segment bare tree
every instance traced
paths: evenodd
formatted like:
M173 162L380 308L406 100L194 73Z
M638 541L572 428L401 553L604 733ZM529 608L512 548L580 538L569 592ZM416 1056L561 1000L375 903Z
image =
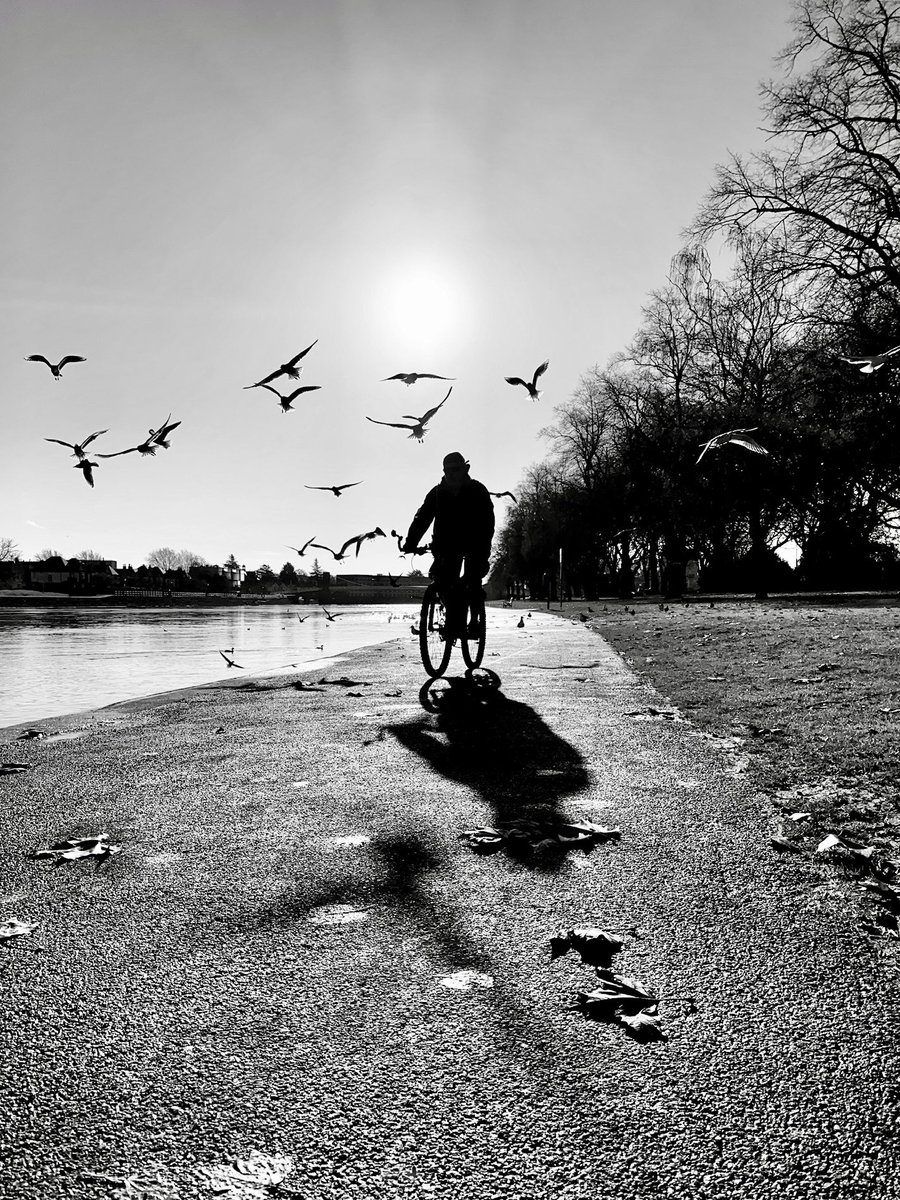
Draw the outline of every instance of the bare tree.
M18 549L17 545L13 539L9 537L0 537L0 562L11 561L16 558Z
M170 547L162 547L150 552L147 557L146 562L149 567L157 567L163 571L181 570L188 572L193 565L206 565L206 560L201 556L190 550L175 550Z
M792 275L813 276L826 290L849 283L868 292L887 288L894 300L900 292L900 260L897 256L900 216L900 7L878 0L795 0L794 37L778 58L786 77L761 88L772 148L743 159L735 155L717 170L717 178L695 222L694 232L703 236L755 224L782 224L790 251L786 266Z
M41 562L53 558L63 558L58 550L46 548L38 552L35 557L35 561Z
M106 556L93 550L87 549L79 552L76 557L81 561L86 562L103 562L107 561Z

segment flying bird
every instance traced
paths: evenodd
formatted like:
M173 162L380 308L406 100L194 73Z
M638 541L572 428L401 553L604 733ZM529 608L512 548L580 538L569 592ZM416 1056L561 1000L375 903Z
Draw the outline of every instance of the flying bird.
M278 397L283 413L292 412L292 403L299 395L316 390L320 390L321 385L309 385L300 387L296 389L288 395L283 395L276 389L265 383L258 385L273 393Z
M400 588L400 578L395 578L388 571L388 578L390 586L396 588ZM389 617L389 622L392 618L392 613Z
M408 386L415 384L418 380L423 378L445 380L455 379L452 377L446 377L435 374L420 372L411 372L407 373L398 373L384 379L381 381L388 381L401 380Z
M80 460L86 459L85 449L94 439L102 434L105 434L109 430L101 430L92 433L80 443L68 443L60 439L52 438L45 438L45 440L59 444L71 449L76 457Z
M331 614L322 604L322 609L325 616L328 621L332 622L344 614Z
M756 431L759 427L752 427L748 429L739 429L725 432L715 436L705 443L701 443L702 449L697 461L697 465L707 452L716 450L727 444L732 443L758 454L768 455L769 451L754 439L746 435Z
M519 385L525 387L531 397L532 401L538 400L542 393L537 387L538 380L548 368L549 360L546 360L536 369L530 382L518 377L504 377L506 382L512 385Z
M312 536L300 549L294 546L288 545L288 547L296 551L300 557L304 556L305 552L310 545L313 544L315 535Z
M300 352L287 362L261 380L251 385L247 385L243 390L266 385L282 375L298 380L302 369L296 366L314 346L318 339L309 346Z
M170 443L167 439L172 430L180 426L181 420L170 424L171 418L171 412L165 421L158 430L149 429L149 431L154 445L166 449L170 448Z
M93 488L94 484L92 469L100 464L91 461L86 457L73 465L74 469L78 469L82 470L86 482Z
M346 556L344 549L337 551L323 544L313 542L311 544L314 548L318 548L327 551L333 555L335 561L342 561Z
M884 366L888 359L900 352L900 345L879 354L864 356L857 358L849 358L842 356L838 356L841 360L853 365L861 366L861 373L870 374Z
M219 650L220 654L226 662L229 668L236 667L234 668L244 669L241 665L236 663L233 658L229 657L229 655L234 653L233 647L230 652Z
M511 492L507 491L501 492L489 492L489 496L490 495L496 498L509 497L515 505L517 503L517 499Z
M304 485L304 487L310 490L328 490L333 492L336 496L340 496L341 492L346 489L358 485L364 481L355 481L357 482L340 485Z
M156 432L151 430L149 436L141 443L134 447L128 448L122 451L105 454L98 452L98 457L103 458L110 458L123 455L134 452L138 452L143 456L155 456L157 446L156 439Z
M54 365L43 355L32 355L26 357L25 361L41 362L46 364L50 369L55 380L60 382L62 369L67 363L74 362L83 362L87 360L83 356L69 355L63 357L58 363Z
M402 414L407 419L413 421L413 425L380 421L367 417L370 422L411 431L408 436L422 442L426 431L426 425L447 400L454 389L450 388L441 402L420 417L409 414Z
M356 544L356 557L358 557L360 548L363 541L373 539L378 536L387 536L381 528L377 527L372 531L349 538L341 547L341 555L343 556L349 546Z

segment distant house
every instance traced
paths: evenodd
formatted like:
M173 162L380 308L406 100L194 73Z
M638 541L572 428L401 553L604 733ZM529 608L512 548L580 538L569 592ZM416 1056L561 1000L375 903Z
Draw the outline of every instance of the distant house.
M65 562L60 557L52 557L42 561L22 563L26 586L36 590L89 594L108 588L112 590L118 578L117 560L82 560L72 559Z
M399 586L393 585L386 574L348 574L334 575L331 579L329 591L332 601L338 603L355 603L416 602L420 600L429 581L426 577L411 579L404 576L396 577ZM301 591L309 590L301 587Z

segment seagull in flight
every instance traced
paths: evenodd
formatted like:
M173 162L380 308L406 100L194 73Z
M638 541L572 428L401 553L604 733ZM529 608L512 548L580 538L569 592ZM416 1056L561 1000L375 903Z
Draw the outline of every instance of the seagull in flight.
M356 547L356 552L355 556L358 557L360 548L363 541L373 539L378 536L387 536L381 528L377 527L372 531L349 538L341 547L341 555L343 556L348 547L355 543Z
M123 455L134 452L138 452L143 456L155 456L157 448L169 449L170 443L167 439L170 432L181 425L181 420L170 424L171 413L165 422L157 429L150 428L146 439L138 445L121 451L107 454L98 453L98 457L109 458Z
M62 367L71 362L83 362L87 360L84 357L75 355L66 355L56 364L52 364L44 355L31 355L26 357L25 361L41 362L46 364L50 369L55 380L60 381Z
M490 495L496 498L509 497L515 505L516 502L517 504L517 500L513 493L506 491L501 492L489 492L489 496Z
M727 444L732 443L758 454L769 455L769 451L753 438L748 435L756 431L759 427L752 427L747 429L738 429L722 433L701 444L702 448L700 455L697 460L697 465L707 452L716 450Z
M843 356L838 356L841 360L853 365L861 366L861 373L870 374L884 366L888 359L900 352L900 345L879 354L864 356L857 358L847 358Z
M542 393L537 387L538 379L542 376L549 366L549 360L546 360L536 369L530 382L518 377L504 377L506 382L512 385L519 385L525 387L531 397L532 401L538 400Z
M303 557L308 547L314 543L314 535L300 548L290 545L286 548L291 548L297 552L299 556Z
M234 651L234 647L228 652L219 650L220 655L222 656L229 668L236 667L234 668L244 669L241 664L237 664L235 660L228 655L233 655Z
M92 469L100 464L89 460L86 456L79 461L73 465L74 469L78 469L82 470L86 482L93 488L94 484Z
M381 381L391 381L398 380L402 381L408 386L415 384L417 380L425 378L429 379L448 380L454 379L454 377L446 377L436 374L420 372L411 372L407 373L398 373L384 379Z
M358 485L364 481L355 481L357 482L340 485L304 485L304 487L310 490L325 490L332 491L335 496L340 496L342 491L348 488Z
M402 414L407 419L413 421L413 425L380 421L367 417L370 422L401 429L410 430L409 437L414 438L421 443L424 438L427 424L448 399L453 389L451 387L441 402L419 418L411 414Z
M322 609L325 616L328 621L332 622L344 614L331 614L323 604ZM321 649L323 647L316 647Z
M277 369L256 383L246 386L243 390L266 385L282 375L292 379L298 379L303 368L296 366L314 346L318 339L311 344Z
M60 439L52 438L45 438L45 440L65 446L71 449L76 457L80 461L86 458L85 449L94 439L102 434L105 434L109 430L101 430L92 433L80 443L68 443Z
M180 426L181 420L170 424L171 418L171 412L165 421L158 430L149 430L154 445L166 449L170 448L170 443L167 439L172 430Z
M336 551L326 545L313 542L310 544L315 548L322 549L331 553L336 561L342 561L346 556L346 544L338 551ZM351 539L351 544L353 540Z
M320 390L321 385L309 385L299 387L288 395L283 395L276 389L265 383L255 386L260 386L271 392L277 396L280 402L283 413L292 412L292 403L299 395L316 390Z

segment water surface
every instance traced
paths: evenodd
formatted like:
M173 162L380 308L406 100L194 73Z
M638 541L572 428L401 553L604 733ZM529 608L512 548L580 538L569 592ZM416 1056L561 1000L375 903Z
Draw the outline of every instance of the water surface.
M410 637L410 624L418 619L417 606L410 604L330 607L328 611L339 615L330 623L320 607L288 605L159 608L37 607L0 607L0 727L49 718L179 688L221 680L283 672L320 661L361 646ZM218 651L225 650L241 667L229 668Z

